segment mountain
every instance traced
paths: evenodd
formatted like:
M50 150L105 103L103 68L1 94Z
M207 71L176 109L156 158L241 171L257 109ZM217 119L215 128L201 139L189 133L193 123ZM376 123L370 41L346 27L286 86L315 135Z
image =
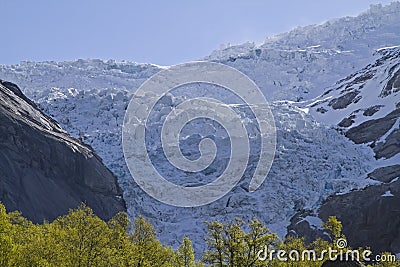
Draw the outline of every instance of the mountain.
M102 163L100 158L87 146L68 135L66 131L61 128L58 123L40 111L34 103L25 96L15 84L0 80L0 201L10 210L19 210L27 218L35 222L40 223L46 220L50 221L61 215L66 214L69 209L75 208L83 202L92 207L96 214L104 219L109 219L119 211L125 210L125 204L122 198L122 192L115 177Z
M398 61L396 45L400 45L400 3L396 2L386 6L375 5L357 17L348 17L329 21L324 24L298 28L290 32L269 38L261 45L247 43L214 51L205 60L223 63L237 68L255 81L271 104L277 127L278 135L276 157L270 173L262 186L253 193L247 191L246 183L250 177L245 177L235 189L217 202L199 208L177 208L162 204L148 196L134 183L124 161L121 143L121 129L125 111L134 90L149 77L164 68L157 65L97 60L79 60L68 62L26 62L10 66L0 65L0 77L19 83L24 93L35 101L40 109L54 118L73 136L89 144L104 160L105 165L115 173L123 190L130 218L143 214L157 227L161 241L174 245L185 235L191 237L195 244L203 243L204 221L257 217L282 237L288 232L299 234L303 233L310 239L317 236L321 220L334 213L342 220L351 245L371 245L376 250L389 250L398 253L398 239L394 233L397 221L382 231L382 226L390 222L390 213L399 208L396 185L398 154L397 142L398 104ZM389 247L377 242L383 237L372 233L375 226L383 235L392 235ZM365 217L370 208L372 213L380 209L380 217ZM169 171L161 157L156 161L162 170ZM167 108L177 104L170 100ZM181 177L173 177L179 183ZM372 224L364 224L368 218ZM361 235L357 227L363 230Z
M264 93L267 98L272 101L281 100L299 101L312 99L323 93L325 88L339 80L373 62L376 49L400 44L400 33L398 29L400 22L400 2L394 2L387 6L377 5L372 5L370 9L355 17L347 17L328 21L320 25L312 25L304 27L299 27L289 32L267 38L263 44L259 45L248 43L229 47L215 51L204 59L223 63L236 68L244 73L254 80Z
M53 88L39 93L42 97L35 99L41 109L55 118L73 135L91 145L102 157L107 165L118 177L127 205L129 216L133 218L141 214L150 220L160 232L161 240L170 244L178 244L184 235L190 236L196 244L201 244L205 233L204 221L213 219L228 220L237 217L248 218L257 217L283 236L286 232L285 228L296 211L305 208L318 208L323 199L335 192L346 192L351 188L362 188L373 181L361 176L370 170L374 155L364 148L358 148L335 130L322 126L300 109L290 104L279 103L272 105L278 132L278 150L270 174L262 187L253 193L247 191L249 176L245 178L233 191L218 201L206 206L195 208L178 208L163 204L151 198L138 187L130 175L123 157L121 141L121 128L126 107L131 97L131 92L125 89L100 89L84 90ZM161 171L169 171L168 167L160 158L158 165ZM179 177L174 177L175 182L182 182ZM176 103L167 101L168 105L176 106ZM184 151L188 151L191 147L183 147ZM227 158L220 158L222 163Z
M379 182L364 189L341 195L335 195L327 198L315 214L305 211L299 213L292 220L290 228L292 234L310 236L317 236L322 232L314 225L309 224L305 219L308 215L317 219L326 220L328 216L335 215L343 222L345 233L349 240L350 245L356 247L368 244L375 252L384 251L400 252L400 211L399 207L400 201L400 140L400 47L388 47L377 51L378 59L373 63L339 81L335 85L328 87L324 93L309 103L303 103L297 104L309 110L310 114L319 121L333 125L348 138L356 144L369 147L377 160L376 168L367 176Z
M373 150L377 159L385 159L392 158L400 152L400 143L398 142L400 135L399 123L400 111L400 48L396 47L377 50L376 54L380 56L375 62L339 81L333 86L327 89L322 95L306 106L310 111L314 118L327 124L336 124L347 137L357 144L368 144Z

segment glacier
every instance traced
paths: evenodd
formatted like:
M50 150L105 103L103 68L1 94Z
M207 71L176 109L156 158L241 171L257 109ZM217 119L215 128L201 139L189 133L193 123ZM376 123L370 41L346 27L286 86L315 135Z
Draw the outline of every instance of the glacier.
M92 59L63 62L25 62L15 65L0 65L0 77L18 84L27 96L33 99L42 110L57 120L70 134L88 144L101 156L105 164L116 174L123 189L129 216L133 218L142 214L154 224L162 241L174 246L180 243L183 236L190 236L197 249L202 249L206 221L220 220L225 221L238 217L245 219L258 218L283 238L291 217L298 211L305 209L316 209L327 196L337 193L343 193L377 182L367 178L367 174L377 165L373 152L369 147L355 145L335 129L329 119L322 119L295 102L304 101L313 101L337 81L373 62L379 55L375 52L381 48L400 45L400 34L398 30L400 23L400 2L385 6L375 5L357 17L348 17L329 21L323 24L297 28L287 33L267 38L263 44L248 43L229 47L212 52L205 60L222 63L238 69L253 79L270 102L277 129L277 149L275 159L270 172L262 186L254 192L248 192L246 177L229 193L218 201L205 206L193 208L179 208L160 203L147 195L134 182L126 166L121 145L121 129L125 112L134 90L155 73L167 67L140 63L108 61ZM160 169L168 168L159 161ZM182 150L191 150L189 146Z

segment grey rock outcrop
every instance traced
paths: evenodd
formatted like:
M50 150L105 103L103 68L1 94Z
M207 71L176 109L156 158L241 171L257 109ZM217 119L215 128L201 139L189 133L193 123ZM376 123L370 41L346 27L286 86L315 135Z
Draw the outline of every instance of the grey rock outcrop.
M335 216L343 223L343 231L347 239L349 246L356 248L369 246L373 252L377 253L388 251L395 253L400 252L400 211L399 207L400 199L400 165L395 165L377 169L370 173L369 177L383 183L382 184L370 186L362 190L354 191L341 195L335 195L328 198L322 205L318 211L317 215L322 221L326 221L329 216ZM309 215L309 211L304 211L292 218L292 222L288 229L290 229L290 234L297 236L306 236L309 243L319 237L323 237L323 230L314 228L307 224L302 218Z
M77 207L82 202L91 207L97 215L103 219L109 219L118 212L125 210L125 203L122 197L122 191L118 185L116 177L103 165L101 160L90 148L79 141L71 137L52 119L40 111L33 102L26 97L15 84L0 80L0 200L8 210L19 210L26 217L34 222L40 223L44 220L52 220L59 216L67 213L69 209Z
M357 126L350 129L346 132L346 136L357 144L366 143L375 141L381 137L391 129L396 122L397 119L400 115L400 109L396 109L387 115L381 118L369 120Z
M363 190L352 192L348 194L332 196L320 207L319 216L322 220L326 220L330 216L337 216L344 226L343 230L348 240L348 244L353 248L370 246L372 251L376 253L387 251L395 253L400 252L400 212L399 208L400 198L400 180L392 183L368 187Z

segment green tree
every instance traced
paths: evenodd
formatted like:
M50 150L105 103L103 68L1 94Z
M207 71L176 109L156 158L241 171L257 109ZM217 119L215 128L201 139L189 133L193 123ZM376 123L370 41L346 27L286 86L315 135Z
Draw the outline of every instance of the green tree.
M191 240L187 237L184 237L181 245L176 251L176 265L179 267L195 267L196 265L194 254L194 251Z
M203 259L206 263L210 263L218 267L227 266L225 251L224 225L220 222L216 221L217 222L206 222L208 234L208 236L206 239L206 243L209 249L204 252Z
M216 266L248 267L253 266L265 266L268 262L259 260L257 256L258 252L266 247L274 246L277 241L277 236L271 233L267 227L263 225L258 220L254 219L246 226L243 220L239 219L234 219L236 220L232 223L223 224L219 222L213 222L207 223L208 236L206 240L209 249L205 251L203 258L205 262L213 264ZM247 232L243 229L246 227L249 228Z
M0 203L0 266L9 266L10 263L13 257L14 249L14 241L12 237L14 231L13 226L9 218L9 215L7 214L5 206Z
M120 212L111 219L108 224L110 231L110 252L109 250L110 257L108 266L118 266L125 267L134 266L134 255L135 247L131 239L129 233L132 229L132 225L129 220L125 212Z
M156 237L156 229L140 215L132 224L124 212L119 213L106 223L97 217L89 207L82 205L50 223L34 224L26 219L18 212L7 213L5 207L0 202L0 267L7 267L113 267L160 267L196 267L203 266L201 262L195 260L193 247L189 238L185 237L178 249L174 252L171 247L162 245ZM269 231L267 227L257 220L251 220L247 225L243 220L237 219L230 223L213 222L207 223L208 234L206 240L208 248L203 255L204 261L215 266L226 266L247 267L268 266L319 267L327 258L327 253L320 262L311 255L310 261L300 255L291 255L300 257L298 261L279 261L275 258L271 261L258 259L258 252L262 250L269 254L272 250L299 251L314 250L317 258L325 250L337 248L336 241L340 238L344 238L341 222L334 217L329 217L323 226L332 236L331 242L320 239L316 240L310 244L305 244L303 238L289 237L282 242L278 242L278 237ZM400 266L399 261L385 260L371 266L384 267ZM389 259L389 253L381 253L382 258ZM343 248L344 252L351 248Z
M338 220L337 220L336 216L330 216L327 221L323 223L323 228L328 231L329 231L334 242L335 242L340 238L344 238L343 234L342 233L342 223Z
M153 225L152 225L141 216L136 218L134 222L134 230L131 239L133 243L134 247L134 266L140 267L163 266L173 266L175 259L174 251L169 247L163 247L160 242L156 237L156 231Z
M53 222L55 229L63 229L57 233L59 240L62 244L62 253L66 252L66 256L65 260L68 266L84 267L97 266L104 266L107 262L107 258L110 239L107 235L109 231L108 225L93 213L91 209L85 205L81 205L75 210L70 211L68 215L60 217Z
M269 229L259 221L256 219L252 219L249 224L250 231L245 235L245 241L246 245L245 249L245 253L241 263L243 267L244 266L265 266L267 262L258 260L258 253L262 248L263 250L276 247L278 239L278 235L271 233Z

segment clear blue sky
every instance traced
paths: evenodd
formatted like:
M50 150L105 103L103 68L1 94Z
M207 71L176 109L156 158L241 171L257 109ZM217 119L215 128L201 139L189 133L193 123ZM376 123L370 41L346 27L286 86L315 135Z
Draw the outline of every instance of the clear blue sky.
M23 60L36 61L53 60L57 61L92 58L124 60L152 63L162 65L169 65L198 59L209 54L213 50L226 43L236 44L248 41L260 43L268 36L287 31L297 26L320 23L332 18L356 15L369 8L369 4L378 3L386 4L392 1L354 0L309 0L297 1L279 0L275 1L261 0L167 0L161 1L145 0L141 1L127 0L71 0L67 1L47 0L40 1L26 0L0 0L1 22L0 64L15 64Z

